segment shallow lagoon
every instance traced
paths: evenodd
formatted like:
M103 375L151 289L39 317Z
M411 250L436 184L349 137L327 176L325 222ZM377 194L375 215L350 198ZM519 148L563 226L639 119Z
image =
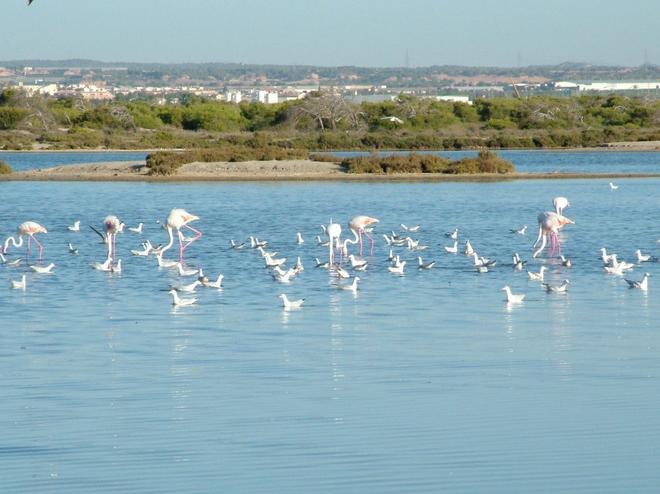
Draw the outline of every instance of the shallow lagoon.
M51 277L0 265L0 392L0 487L7 492L288 492L623 492L656 492L659 479L657 464L660 424L658 417L660 263L636 268L626 277L638 279L646 269L653 275L648 293L628 289L623 279L603 274L597 251L603 246L632 261L636 247L658 256L659 179L625 179L613 193L605 180L521 181L501 183L374 184L333 183L127 184L89 183L1 183L0 233L4 237L29 218L50 228L43 238L46 260L57 264ZM199 214L204 237L190 248L190 265L202 264L209 277L224 272L226 289L199 291L199 306L172 310L165 288L181 281L168 270L158 270L153 259L131 257L127 250L139 247L139 236L127 233L117 239L125 273L113 276L90 269L89 262L104 259L104 248L86 224L98 226L109 211L130 224L146 222L144 237L162 243L167 237L156 223L174 206ZM327 271L314 269L312 258L328 256L312 238L331 217L344 224L357 213L380 217L375 254L357 296L333 288ZM578 223L564 230L564 251L576 264L570 271L553 261L530 260L537 212L547 210L554 195L566 195L572 203L566 213ZM403 252L410 268L402 278L386 272L387 250L381 236L401 223L423 225L416 237L431 246L423 258L438 260L436 270L418 273L414 256ZM306 270L288 286L273 283L256 253L227 250L230 238L243 239L253 233L292 260L300 254ZM479 276L465 256L444 254L441 245L450 244L443 234L456 226L481 254L501 261L493 271ZM546 261L549 281L572 280L568 295L549 295L508 265L515 250L536 270ZM301 311L282 312L277 295L283 292L308 300ZM499 289L506 284L528 296L520 307L507 307ZM29 275L26 293L8 288L24 271ZM65 228L78 218L84 230L74 235ZM508 232L528 223L527 238ZM77 257L67 253L69 240L81 249ZM294 244L297 229L306 237L304 246Z

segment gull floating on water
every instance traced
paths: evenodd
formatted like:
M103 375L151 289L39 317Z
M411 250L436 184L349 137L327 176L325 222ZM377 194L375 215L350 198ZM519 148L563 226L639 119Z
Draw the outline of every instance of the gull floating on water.
M547 283L543 283L542 285L546 290L549 293L565 293L567 290L569 284L569 280L565 279L560 285L551 285Z
M352 254L350 256L349 254L349 259L351 267L354 268L362 266L367 264L367 261L363 259L359 259Z
M91 264L92 268L96 269L96 270L108 272L111 270L111 264L112 260L113 259L109 258L103 263L95 262Z
M21 281L19 281L11 280L11 285L12 289L20 289L25 290L26 288L26 275L24 274L21 279Z
M353 292L354 293L356 293L358 288L358 282L361 279L357 276L353 278L353 282L349 285L337 285L337 288L340 289Z
M156 256L158 264L159 267L170 268L176 268L180 265L180 261L167 260L162 258L162 253L160 253L156 255Z
M432 261L428 263L425 264L421 256L418 256L418 269L423 270L428 270L433 268L436 263L436 261Z
M68 245L69 253L75 255L76 255L79 253L79 249L74 247L70 242Z
M143 249L144 250L131 250L132 255L137 256L147 256L153 251L153 247L150 241L148 239L146 242L142 243Z
M414 233L418 231L420 229L420 225L414 225L409 227L404 224L400 224L400 227L402 231L406 231Z
M619 188L619 186L614 184L611 182L609 182L609 185L611 190L615 190Z
M299 232L297 232L297 239L296 241L298 245L300 245L304 243L304 240L301 233Z
M182 277L193 276L197 275L198 276L202 276L201 269L188 269L184 268L182 264L179 262L177 267L179 275Z
M301 260L300 256L298 256L297 259L296 264L295 264L293 269L296 271L296 275L297 274L301 272L304 271L304 267Z
M269 243L266 241L260 241L256 238L252 236L249 237L251 247L255 249L259 247L265 248Z
M562 265L569 268L572 267L572 262L571 260L566 258L562 255L560 256L562 263Z
M306 299L290 300L289 300L286 294L280 294L279 297L282 301L283 308L286 310L296 309L301 308L305 300Z
M474 254L474 250L471 244L469 239L465 241L464 254L467 256L471 256Z
M143 230L143 223L138 223L140 224L136 227L129 227L128 229L129 231L137 234L141 234Z
M482 273L486 273L489 271L487 266L485 265L477 265L476 268L477 272Z
M636 255L638 263L646 262L650 261L654 261L656 260L653 256L649 255L646 255L642 254L640 249L639 249L637 250L636 251Z
M232 249L237 250L241 250L245 248L246 246L245 242L238 244L232 239L230 240L231 248Z
M616 257L616 254L607 254L606 249L604 247L600 249L601 253L601 259L604 264L609 264L612 260L612 259Z
M651 274L645 272L641 280L637 281L638 280L631 280L625 279L629 286L629 288L636 288L640 289L644 291L647 291L648 287L648 278Z
M50 274L55 266L55 264L51 262L48 266L44 267L37 266L35 265L31 265L30 268L37 273L42 274Z
M79 232L80 230L80 221L78 220L76 221L75 221L73 225L68 226L67 229L72 232Z
M111 264L110 267L110 271L113 273L121 273L122 271L122 261L120 258L115 265Z
M526 233L527 225L524 225L522 228L518 229L511 229L510 232L514 234L523 235L527 234Z
M525 294L513 294L509 286L506 286L501 289L506 292L507 299L507 303L522 303L525 297Z
M195 280L195 281L189 284L177 286L171 286L170 288L179 292L191 293L195 292L197 287L203 284L200 280Z
M455 228L453 232L445 233L445 236L450 238L453 240L458 240L458 228Z
M512 260L514 269L519 271L523 269L523 268L527 263L527 261L522 260L519 255L518 253L514 253L512 257Z
M328 269L329 265L329 261L321 262L318 258L314 258L315 262L315 267L318 268L324 269Z
M546 269L547 269L545 265L544 265L540 267L540 271L537 273L538 272L527 271L528 277L530 280L537 281L544 281L544 273Z
M212 288L220 289L223 288L223 282L224 276L223 274L219 274L217 280L213 282L209 281L207 277L202 277L202 283L205 287Z
M350 273L340 266L336 265L333 269L341 279L346 279L350 278Z
M406 266L406 261L400 261L394 266L389 266L388 269L389 272L395 274L400 274L400 275L404 274L405 264Z
M448 253L456 254L458 251L458 243L455 239L453 246L452 247L444 246L445 251Z
M169 292L172 296L173 302L172 300L172 305L177 306L189 306L194 304L197 302L197 298L189 298L183 299L179 297L177 291L175 290L170 290Z

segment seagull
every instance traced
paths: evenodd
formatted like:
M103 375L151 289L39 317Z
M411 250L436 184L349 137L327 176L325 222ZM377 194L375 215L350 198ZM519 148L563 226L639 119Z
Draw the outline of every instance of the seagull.
M358 282L361 279L357 276L353 278L353 282L349 285L337 285L338 288L343 290L350 291L354 293L356 293L358 288Z
M112 259L108 258L104 263L95 262L91 264L92 268L96 269L96 270L108 272L111 270L111 263Z
M612 254L611 266L614 267L621 267L622 270L630 270L634 268L634 264L623 261L619 262L616 254Z
M432 261L428 263L425 264L421 256L418 256L418 269L423 270L429 270L433 268L436 263L436 261Z
M350 278L350 275L345 269L338 265L337 264L334 268L334 269L339 277L343 279L347 279Z
M467 256L472 256L474 252L474 250L471 244L469 239L465 241L464 254Z
M482 273L486 273L489 271L487 266L483 265L478 265L480 266L476 266L476 268L477 272Z
M403 275L406 262L407 261L401 261L394 266L390 266L389 265L388 270L390 273Z
M318 268L324 269L328 269L329 265L329 262L325 261L326 262L322 262L317 258L315 258L315 267Z
M455 239L453 246L452 247L444 246L445 251L448 253L456 254L458 251L458 243Z
M368 263L367 263L360 265L353 268L355 271L364 272L366 271L368 267Z
M265 267L270 268L278 266L282 266L286 261L287 260L286 258L274 259L272 257L269 253L265 253L264 257L265 261Z
M300 256L298 256L297 259L296 264L295 264L293 269L295 270L296 274L301 272L305 270L304 269Z
M196 275L201 276L200 269L185 269L181 263L179 262L177 267L179 275L182 277L192 276Z
M237 250L241 250L245 248L246 246L245 242L238 244L232 239L230 240L231 248L232 249Z
M611 182L609 182L609 185L611 190L615 190L619 188L619 186L614 184Z
M545 265L543 265L538 273L530 271L527 271L528 277L530 280L535 281L544 281L544 273L546 269L547 269Z
M304 243L304 240L301 233L299 232L297 232L297 244L300 245Z
M637 281L638 280L631 280L625 279L629 286L629 288L638 288L644 291L648 291L648 278L651 274L645 272L641 280Z
M289 300L286 294L280 294L279 297L282 301L283 308L286 310L296 309L301 308L305 300L306 299L293 300Z
M569 268L572 267L572 262L571 260L566 258L562 255L560 256L562 263L562 265Z
M120 258L115 265L111 264L110 267L110 271L113 273L121 273L122 271L122 261Z
M516 303L522 303L525 297L525 294L513 294L511 291L509 286L506 286L502 288L502 291L505 291L507 296L507 303L511 304Z
M513 257L512 255L513 266L515 270L520 271L527 263L527 261L522 260L519 255L518 253L514 253Z
M181 262L177 261L163 259L162 254L163 253L160 253L156 255L156 257L158 262L158 266L160 267L169 268L175 268L179 266Z
M69 253L72 254L76 255L79 253L79 249L74 247L73 246L70 242L68 245Z
M609 264L612 260L612 259L616 257L616 254L607 254L606 249L604 247L600 249L601 253L601 259L604 264Z
M526 226L525 224L522 228L518 229L511 229L510 232L514 234L522 235L526 235L527 224Z
M21 281L19 281L11 280L11 285L12 289L20 289L25 290L26 288L26 275L24 274L21 279Z
M406 231L414 233L418 231L420 229L420 225L414 225L409 227L404 224L400 224L400 227L402 231Z
M129 227L128 229L129 231L137 234L141 234L143 230L143 223L139 223L138 227Z
M202 283L199 279L189 284L177 286L171 286L170 289L175 290L178 292L193 293L195 292L197 287L203 284Z
M622 276L623 274L623 265L621 264L616 264L618 265L610 266L604 266L604 270L609 274L617 275Z
M217 280L214 282L209 281L207 277L202 277L202 282L203 286L210 288L214 288L221 289L224 277L224 275L223 274L219 274Z
M388 261L392 261L395 257L393 253L393 251L390 247L388 255Z
M546 290L549 293L565 293L570 282L568 282L570 281L565 279L561 284L562 285L554 286L547 283L543 283L542 285Z
M148 256L151 252L153 249L153 247L149 241L146 242L141 245L143 246L143 250L131 250L132 255L137 256Z
M651 255L644 255L642 254L640 249L638 249L637 251L636 249L636 254L638 263L646 262L650 261L654 259Z
M48 266L44 267L37 266L35 265L31 265L30 268L37 273L42 274L50 274L55 266L55 264L51 262Z
M292 277L295 276L295 270L291 268L284 272L280 270L272 274L272 276L274 280L282 283L289 283Z
M76 221L75 221L73 225L68 226L67 229L72 232L79 232L80 230L80 221L78 220Z
M249 237L250 241L251 247L255 249L259 247L265 248L269 243L266 241L260 241L256 238L252 236Z
M330 245L330 241L323 241L320 236L316 235L317 246L322 247L327 247Z
M356 258L352 253L350 256L349 254L349 260L352 268L355 268L360 267L367 264L367 260L361 259Z
M172 296L173 300L171 305L178 306L189 306L194 304L197 302L197 298L181 299L181 297L180 299L176 290L170 290L169 292Z
M445 233L445 236L450 238L453 240L457 240L458 238L458 228L454 228L456 229L452 232Z

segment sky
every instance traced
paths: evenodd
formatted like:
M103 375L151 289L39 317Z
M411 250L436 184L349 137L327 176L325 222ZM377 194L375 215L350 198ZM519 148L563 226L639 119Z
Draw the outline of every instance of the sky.
M406 65L406 51L409 66L452 65L511 67L562 63L567 61L609 65L637 66L645 62L660 63L660 0L462 0L169 0L35 0L29 8L24 0L3 0L0 10L0 60L84 58L112 62L222 62L340 66L402 67Z

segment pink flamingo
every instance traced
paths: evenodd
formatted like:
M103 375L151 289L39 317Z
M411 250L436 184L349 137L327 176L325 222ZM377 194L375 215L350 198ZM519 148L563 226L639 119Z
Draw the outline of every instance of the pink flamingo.
M565 208L570 206L570 204L567 198L559 196L560 197L555 197L553 200L553 206L555 210L558 215L563 215L563 211Z
M326 227L326 232L329 238L329 264L331 267L334 263L334 246L339 244L339 239L341 235L341 226L337 223L333 223L331 218L330 224Z
M174 239L173 236L173 230L176 229L179 242L179 261L183 262L183 255L185 250L195 241L202 237L202 232L188 225L189 222L200 220L198 216L189 213L183 209L177 208L171 210L167 218L166 227L169 237L169 243L161 250L161 254L172 247ZM195 233L195 237L185 242L183 233L181 231L182 228L187 228Z
M359 245L359 254L362 255L362 247L363 243L362 236L364 234L369 238L371 245L371 256L374 252L374 240L369 234L366 229L370 226L379 222L378 219L367 216L362 215L354 217L350 222L348 226L354 233L357 232L357 234Z
M108 256L107 258L111 263L115 261L115 254L116 256L115 248L116 234L120 232L122 228L121 223L117 216L113 215L108 215L104 220L104 227L106 234L106 241L108 248Z
M7 254L10 241L14 247L19 248L23 245L23 236L27 236L28 240L26 254L26 261L29 257L31 240L33 240L37 245L39 249L39 260L42 260L43 247L39 241L33 236L39 233L47 233L47 229L35 222L31 221L27 221L19 225L17 232L19 239L17 243L15 238L10 236L5 240L2 250L3 254Z
M541 242L540 246L533 254L534 258L538 256L546 246L548 240L549 238L552 246L550 256L554 255L556 248L559 256L561 253L561 247L558 236L558 233L561 228L567 224L575 224L573 220L554 212L549 211L538 215L539 233L533 248L534 248Z

